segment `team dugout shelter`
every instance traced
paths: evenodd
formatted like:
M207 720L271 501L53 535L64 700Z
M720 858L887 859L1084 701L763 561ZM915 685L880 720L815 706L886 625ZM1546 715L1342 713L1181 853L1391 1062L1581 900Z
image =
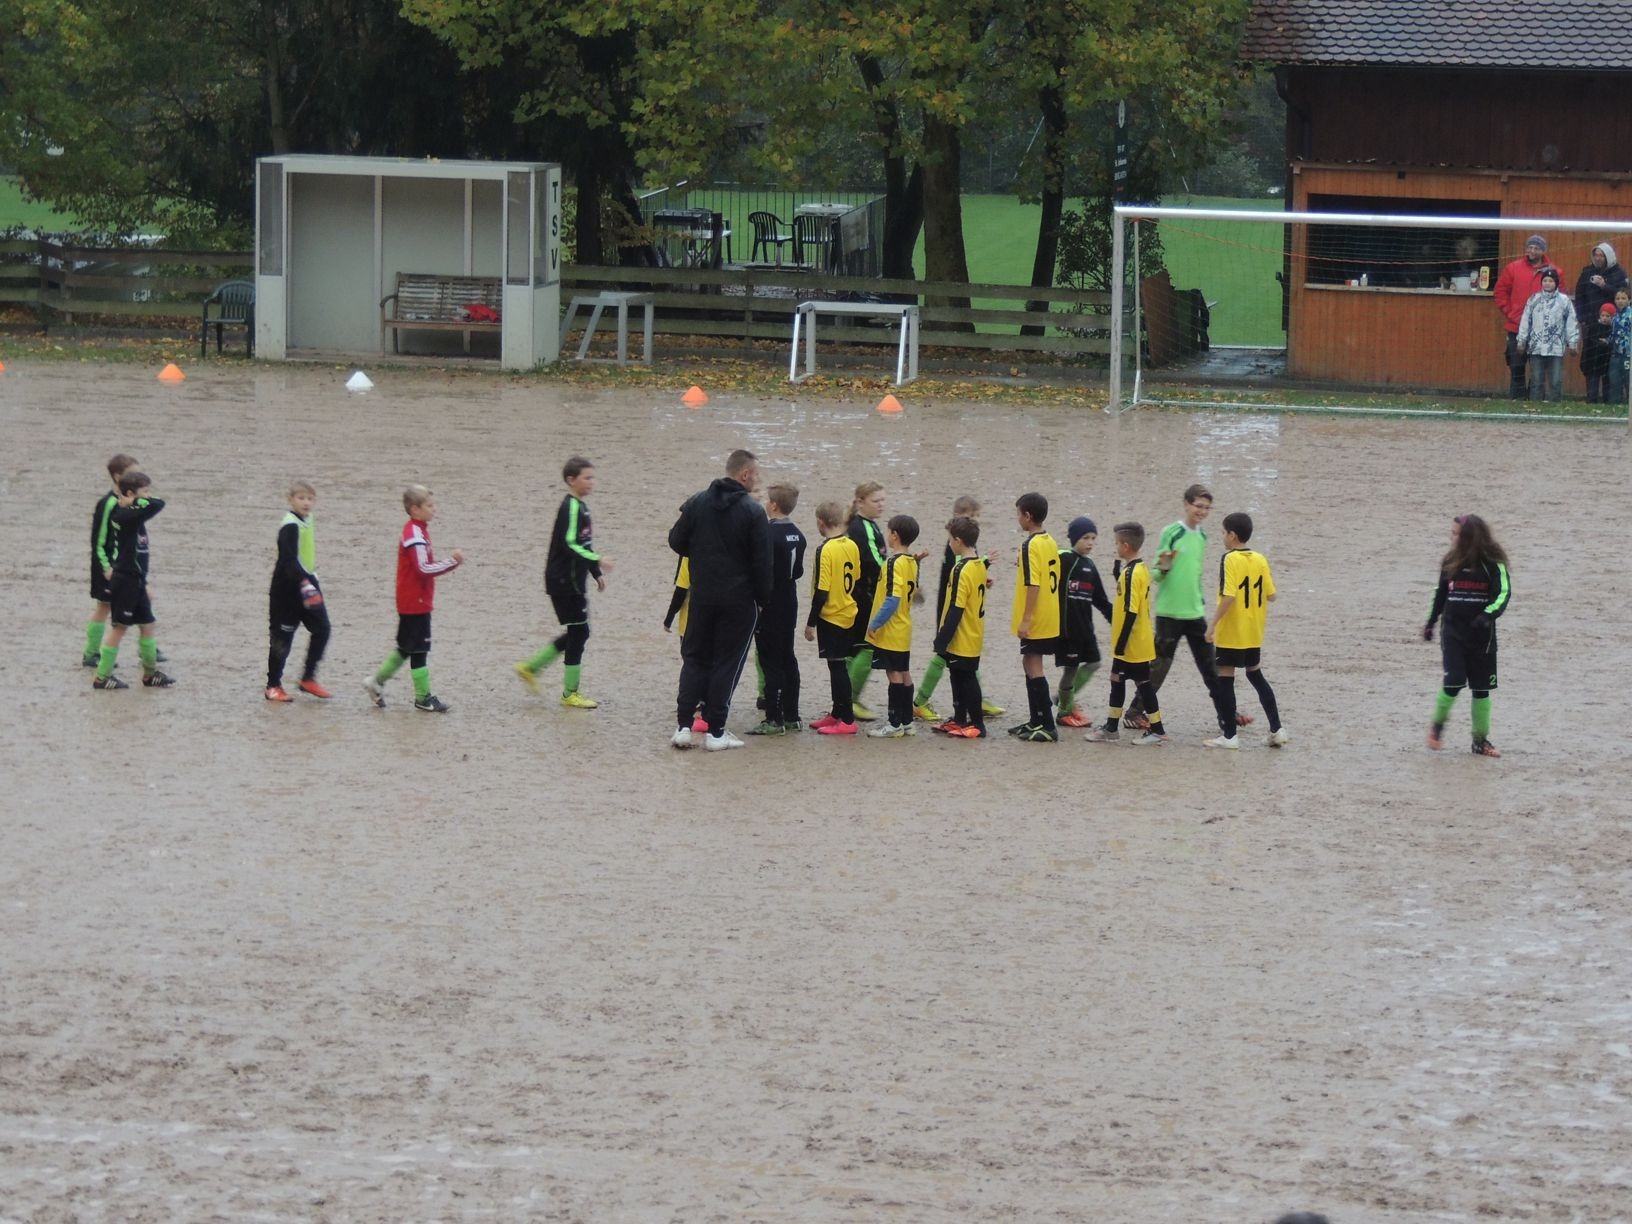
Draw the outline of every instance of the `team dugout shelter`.
M332 355L359 357L392 353L496 358L503 368L524 371L559 356L562 176L559 164L311 155L258 158L256 169L256 347L263 359Z

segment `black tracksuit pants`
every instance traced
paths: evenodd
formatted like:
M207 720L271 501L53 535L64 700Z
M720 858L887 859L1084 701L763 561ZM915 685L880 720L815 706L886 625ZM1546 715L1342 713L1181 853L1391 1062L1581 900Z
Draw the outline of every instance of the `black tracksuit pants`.
M677 700L677 727L689 727L700 702L711 736L723 733L731 701L754 637L758 616L756 605L750 600L727 604L696 603L694 591L682 647L682 661Z
M795 640L798 618L797 599L779 607L774 601L761 616L755 637L760 665L764 673L764 714L766 722L785 723L797 720L800 694L800 674L795 651Z

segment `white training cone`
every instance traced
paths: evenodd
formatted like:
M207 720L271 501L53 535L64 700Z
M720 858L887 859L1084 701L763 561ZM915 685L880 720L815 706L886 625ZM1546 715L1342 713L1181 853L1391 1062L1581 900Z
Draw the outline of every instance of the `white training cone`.
M374 384L362 371L358 369L345 384L346 390L354 392L363 392L373 388Z

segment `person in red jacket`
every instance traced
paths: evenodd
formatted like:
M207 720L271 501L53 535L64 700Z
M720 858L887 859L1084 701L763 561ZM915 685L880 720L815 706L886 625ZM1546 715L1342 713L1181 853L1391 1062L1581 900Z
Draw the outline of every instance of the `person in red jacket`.
M1527 395L1527 356L1517 348L1516 338L1526 305L1532 295L1539 291L1541 276L1546 267L1547 242L1541 235L1532 235L1526 242L1523 255L1506 266L1499 275L1494 291L1495 304L1503 314L1506 337L1505 359L1510 373L1510 398L1523 400Z

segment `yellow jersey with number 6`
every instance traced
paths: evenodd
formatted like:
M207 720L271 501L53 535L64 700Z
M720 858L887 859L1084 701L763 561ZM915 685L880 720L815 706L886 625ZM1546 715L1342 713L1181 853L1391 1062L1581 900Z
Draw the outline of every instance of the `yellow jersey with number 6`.
M1058 545L1047 532L1036 532L1029 536L1020 553L1018 561L1019 574L1012 605L1011 630L1019 637L1027 600L1028 587L1038 587L1028 639L1043 640L1058 637L1061 633L1059 610L1060 559Z
M855 624L858 608L853 592L860 568L860 554L855 542L842 535L823 540L817 551L813 585L815 590L827 592L818 617L840 628L850 628Z
M1236 601L1215 625L1215 646L1233 649L1261 648L1264 641L1268 602L1276 593L1270 567L1264 555L1245 548L1228 551L1220 561L1218 600L1233 596Z

